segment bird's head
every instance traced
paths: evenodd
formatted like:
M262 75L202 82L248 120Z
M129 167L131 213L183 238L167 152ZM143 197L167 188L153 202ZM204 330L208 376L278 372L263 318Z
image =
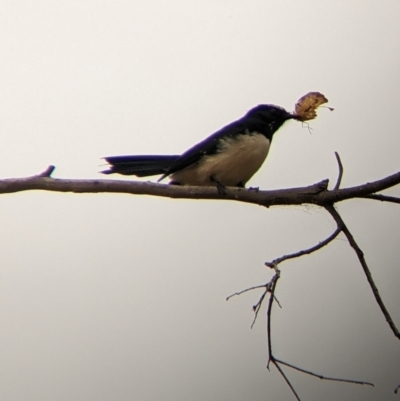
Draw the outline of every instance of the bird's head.
M286 121L291 119L295 119L295 115L288 112L284 109L278 106L272 105L258 105L252 109L246 114L246 118L257 120L264 125L268 127L269 134L272 136Z

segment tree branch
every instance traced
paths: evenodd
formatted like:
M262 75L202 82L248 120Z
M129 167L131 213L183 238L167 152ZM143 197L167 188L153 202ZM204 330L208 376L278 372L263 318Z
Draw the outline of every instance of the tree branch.
M300 399L293 386L281 368L280 364L299 371L322 379L360 384L373 385L372 383L326 377L277 359L273 354L272 345L272 327L271 320L273 304L276 300L275 293L280 274L278 267L281 262L315 252L332 242L339 234L343 232L357 256L378 304L395 336L400 339L400 334L383 302L364 257L363 253L341 217L334 207L335 203L354 198L364 198L400 204L400 198L376 193L400 184L400 172L376 181L353 187L340 189L343 172L343 167L339 155L335 152L339 168L339 174L333 190L327 190L328 180L324 180L309 186L304 187L266 191L258 191L239 188L226 188L222 194L217 187L199 187L177 186L148 182L97 179L93 180L63 179L55 179L50 176L56 167L50 166L42 173L30 177L0 180L0 194L12 193L33 190L40 190L60 192L89 193L121 193L137 195L147 195L183 199L222 199L243 202L265 206L313 204L325 208L331 215L337 224L337 228L329 237L312 247L291 254L285 255L264 264L275 269L275 276L266 284L249 288L231 295L227 299L254 289L265 288L259 300L253 307L254 315L253 326L264 301L269 293L267 313L268 352L269 356L267 366L268 370L270 363L274 364L290 388L298 401ZM399 386L394 390L397 394Z
M374 281L370 270L367 264L362 250L358 245L350 231L347 227L340 215L333 206L327 205L326 209L331 215L337 224L338 228L342 230L346 237L350 245L354 250L358 258L375 298L375 299L379 306L394 335L400 340L400 333L393 321L379 293L379 291Z
M328 180L324 180L309 186L295 188L264 191L257 191L230 187L226 188L225 194L221 197L216 187L186 186L178 186L147 182L98 179L87 180L83 179L59 179L51 178L50 174L54 171L54 166L50 166L45 172L30 177L0 180L0 194L12 193L33 190L40 190L60 192L89 193L122 193L138 195L147 195L183 199L222 199L255 204L267 207L281 205L289 205L312 204L322 206L339 202L352 198L365 197L394 186L400 183L400 172L376 181L358 186L341 189L327 190ZM378 200L387 200L382 197Z
M268 345L268 352L269 356L267 366L267 368L269 368L270 361L271 362L275 364L275 359L273 355L272 346L272 334L271 336L272 326L271 322L272 314L272 309L277 283L280 277L280 271L276 268L276 273L271 281L270 292L270 296L268 304L267 313L267 323Z
M254 317L251 327L255 324L258 314L267 295L269 293L267 312L267 339L268 355L267 370L271 363L275 366L287 384L298 401L301 401L299 396L294 387L282 369L280 365L281 364L298 371L324 380L342 382L365 385L374 386L374 384L370 382L347 379L328 377L322 375L299 367L279 359L274 356L272 344L272 309L274 301L277 301L275 295L278 281L280 277L280 271L278 268L278 264L286 260L297 258L304 255L313 253L327 245L335 239L344 229L344 223L340 225L337 222L337 228L329 237L312 247L291 254L285 255L275 259L271 262L265 262L265 265L275 270L275 274L269 282L263 285L250 287L239 292L233 294L226 299L228 300L233 296L240 295L244 293L255 289L264 288L264 291L258 301L253 307Z
M238 296L246 292L251 291L255 289L264 288L266 287L266 284L262 284L264 285L261 285L250 287L246 289L232 294L226 298L226 302L227 301L231 298L235 296Z
M400 198L386 195L378 194L369 194L371 195L367 195L359 196L359 198L369 199L378 200L378 201L394 203L400 204Z
M339 154L336 152L334 152L338 165L339 172L338 174L337 181L334 187L334 190L338 190L340 186L343 174L343 167Z
M257 191L230 187L226 188L226 192L222 197L218 192L217 187L191 186L185 186L169 185L150 182L97 179L88 180L82 179L59 179L51 178L46 174L52 166L43 173L29 177L12 179L6 179L0 180L0 194L5 194L33 190L41 190L59 192L90 193L121 193L137 195L148 195L173 198L178 199L208 199L213 200L222 199L231 200L268 206L277 205L309 203L308 199L314 195L326 190L328 181L324 180L318 183L305 187L267 191Z
M324 240L320 242L314 246L307 249L296 252L291 254L285 255L275 259L271 262L265 262L265 265L269 267L273 267L286 260L297 258L304 255L310 254L318 250L327 245L335 239L339 234L342 230L338 227L331 235Z
M56 167L52 165L49 165L44 171L36 176L37 177L51 177L51 175L54 171Z
M327 204L331 204L353 198L361 197L375 193L392 187L396 185L400 184L400 172L396 173L379 180L353 187L346 188L337 190L327 191L319 194L314 198L319 198L314 202L322 206L324 202Z
M276 362L284 365L293 369L307 374L318 378L322 380L335 381L350 383L355 384L366 385L374 387L374 384L370 382L346 379L329 377L314 373L314 372L307 370L275 358Z
M280 373L290 388L292 392L298 401L301 401L300 397L298 395L293 386L285 374L282 369L276 361L274 358L272 361L277 369Z

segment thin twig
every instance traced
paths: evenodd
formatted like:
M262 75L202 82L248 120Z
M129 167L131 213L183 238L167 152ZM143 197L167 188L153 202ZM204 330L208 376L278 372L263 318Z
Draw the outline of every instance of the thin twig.
M275 269L275 274L269 282L261 286L255 286L234 294L227 298L228 299L235 295L239 295L247 291L260 288L264 288L265 289L256 305L253 306L253 310L255 314L251 327L255 324L258 314L267 295L269 293L267 312L267 338L268 356L267 369L270 370L270 364L274 365L282 376L294 395L298 401L301 401L299 396L294 387L282 369L278 364L281 364L298 371L318 378L324 380L350 383L353 384L367 385L374 386L373 383L348 379L335 378L331 377L327 377L299 367L276 358L273 353L272 340L272 309L274 301L280 306L276 298L275 293L278 281L280 277L280 271L277 267L279 262L293 257L297 257L307 253L310 253L325 246L335 238L342 231L342 227L338 224L337 229L326 239L312 248L279 258L276 259L272 262L264 263L268 266Z
M50 178L52 173L53 173L56 167L52 165L49 165L44 171L36 176L36 177L45 178Z
M261 285L250 287L241 291L234 293L227 297L226 300L227 301L231 298L235 296L238 296L246 292L256 289L261 288L265 288L266 286L266 284L262 284L264 285Z
M338 227L342 230L346 237L350 245L354 250L359 260L372 291L379 306L394 335L400 340L400 333L394 322L383 301L379 293L379 291L372 277L372 275L364 257L363 251L361 249L358 245L353 236L347 227L340 215L332 205L326 205L325 208L329 212L336 222Z
M400 389L400 384L395 388L394 393L397 394L399 389Z
M395 203L400 204L400 198L386 195L378 194L368 194L370 195L359 196L359 198L371 199L386 202Z
M292 391L294 395L298 401L302 401L301 400L299 396L295 390L293 386L281 368L274 358L271 361L278 370L285 380L288 385Z
M237 296L249 291L261 288L264 288L264 291L261 296L259 300L252 308L254 313L254 317L251 326L252 329L258 317L258 314L262 305L266 295L270 290L275 276L267 283L262 285L250 287L244 290L232 294L226 298L226 301L235 296ZM280 306L278 300L276 300L279 306Z
M298 401L302 401L299 396L294 387L282 369L279 365L278 360L274 357L272 349L272 325L271 321L272 315L272 308L274 301L275 296L275 292L277 285L277 283L280 277L280 271L276 267L276 273L270 282L271 284L270 290L270 294L267 311L267 317L268 355L267 369L270 370L270 363L272 363L277 369L286 382L287 384ZM266 293L265 291L264 297Z
M276 267L275 269L275 274L272 278L265 286L265 291L264 291L256 305L253 306L253 310L255 313L253 321L251 327L251 329L254 325L258 316L259 311L268 292L270 292L270 296L268 309L267 316L271 315L270 314L270 310L272 307L272 303L275 298L275 293L276 283L280 276L280 272ZM281 306L278 301L278 304L281 308ZM268 335L268 338L270 338L270 335Z
M275 297L275 292L278 280L280 276L280 272L277 267L280 262L314 252L328 244L336 238L343 229L338 224L336 229L330 236L313 247L291 254L283 256L274 260L275 261L264 263L268 266L276 269L276 274L270 282L270 290L269 288L270 295L267 312L267 324L268 346L268 361L267 366L268 370L271 362L274 365L280 373L290 388L297 400L301 400L293 386L279 365L280 363L291 368L318 378L323 380L343 382L354 384L360 384L373 386L373 384L369 382L357 381L349 379L345 379L329 377L324 376L296 366L278 359L273 355L272 342L272 325L271 321L272 315L272 308ZM260 308L263 300L267 293L267 291L265 291L262 298L258 304Z
M270 294L267 311L267 325L268 347L268 352L269 356L268 359L267 368L269 368L269 366L270 362L274 359L272 351L272 342L271 327L272 327L271 323L272 309L277 283L280 277L280 271L276 268L276 273L272 279L271 281Z
M339 155L336 151L334 152L338 165L339 171L337 181L334 187L334 190L338 190L340 186L343 174L343 166Z
M376 193L392 187L396 185L400 184L400 172L396 173L379 180L356 186L352 187L329 191L325 191L320 193L315 197L316 203L322 206L339 202L348 199L360 197Z
M280 308L281 310L282 308L282 307L279 301L275 295L274 293L274 300Z
M250 325L251 329L252 329L257 319L258 315L266 295L267 295L268 291L270 290L269 283L265 286L265 290L261 296L258 302L253 306L254 316L251 326Z
M374 387L374 384L370 382L359 381L355 380L346 379L329 377L314 373L314 372L304 369L294 365L275 358L275 361L291 368L318 378L323 380L334 381L345 382L354 384L367 385Z
M324 240L320 242L314 246L307 249L296 252L291 254L285 255L275 259L271 262L265 262L265 265L269 267L276 266L280 263L286 260L300 257L301 256L310 254L322 248L327 245L335 239L339 234L342 230L338 227L331 235Z

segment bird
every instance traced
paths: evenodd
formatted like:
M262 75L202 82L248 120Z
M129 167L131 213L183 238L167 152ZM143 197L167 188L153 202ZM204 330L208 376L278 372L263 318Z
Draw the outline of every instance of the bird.
M102 171L103 174L114 174L131 175L142 177L161 175L158 182L168 177L171 185L198 186L216 186L220 194L224 193L226 187L235 187L244 188L249 179L260 169L268 154L273 136L286 121L297 118L296 114L291 114L281 107L273 105L261 104L251 109L241 118L225 126L202 141L198 143L180 155L141 155L109 156L104 158L109 165L107 170Z

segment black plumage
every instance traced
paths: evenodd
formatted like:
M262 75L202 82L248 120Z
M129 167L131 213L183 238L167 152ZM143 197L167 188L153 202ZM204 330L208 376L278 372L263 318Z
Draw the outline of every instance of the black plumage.
M162 175L159 181L168 176L172 179L171 183L183 185L210 185L233 186L244 186L247 181L258 169L267 156L270 143L274 134L286 121L295 117L282 108L271 105L259 105L252 109L242 118L229 124L186 151L181 155L158 155L116 156L106 157L105 160L110 164L110 168L102 173L107 174L116 173L126 175L135 175L141 177L155 175Z
M135 175L140 177L164 174L167 170L179 157L179 155L145 155L143 156L116 156L106 157L105 159L110 165L110 169L102 172L104 174L111 174L116 173L124 175Z

